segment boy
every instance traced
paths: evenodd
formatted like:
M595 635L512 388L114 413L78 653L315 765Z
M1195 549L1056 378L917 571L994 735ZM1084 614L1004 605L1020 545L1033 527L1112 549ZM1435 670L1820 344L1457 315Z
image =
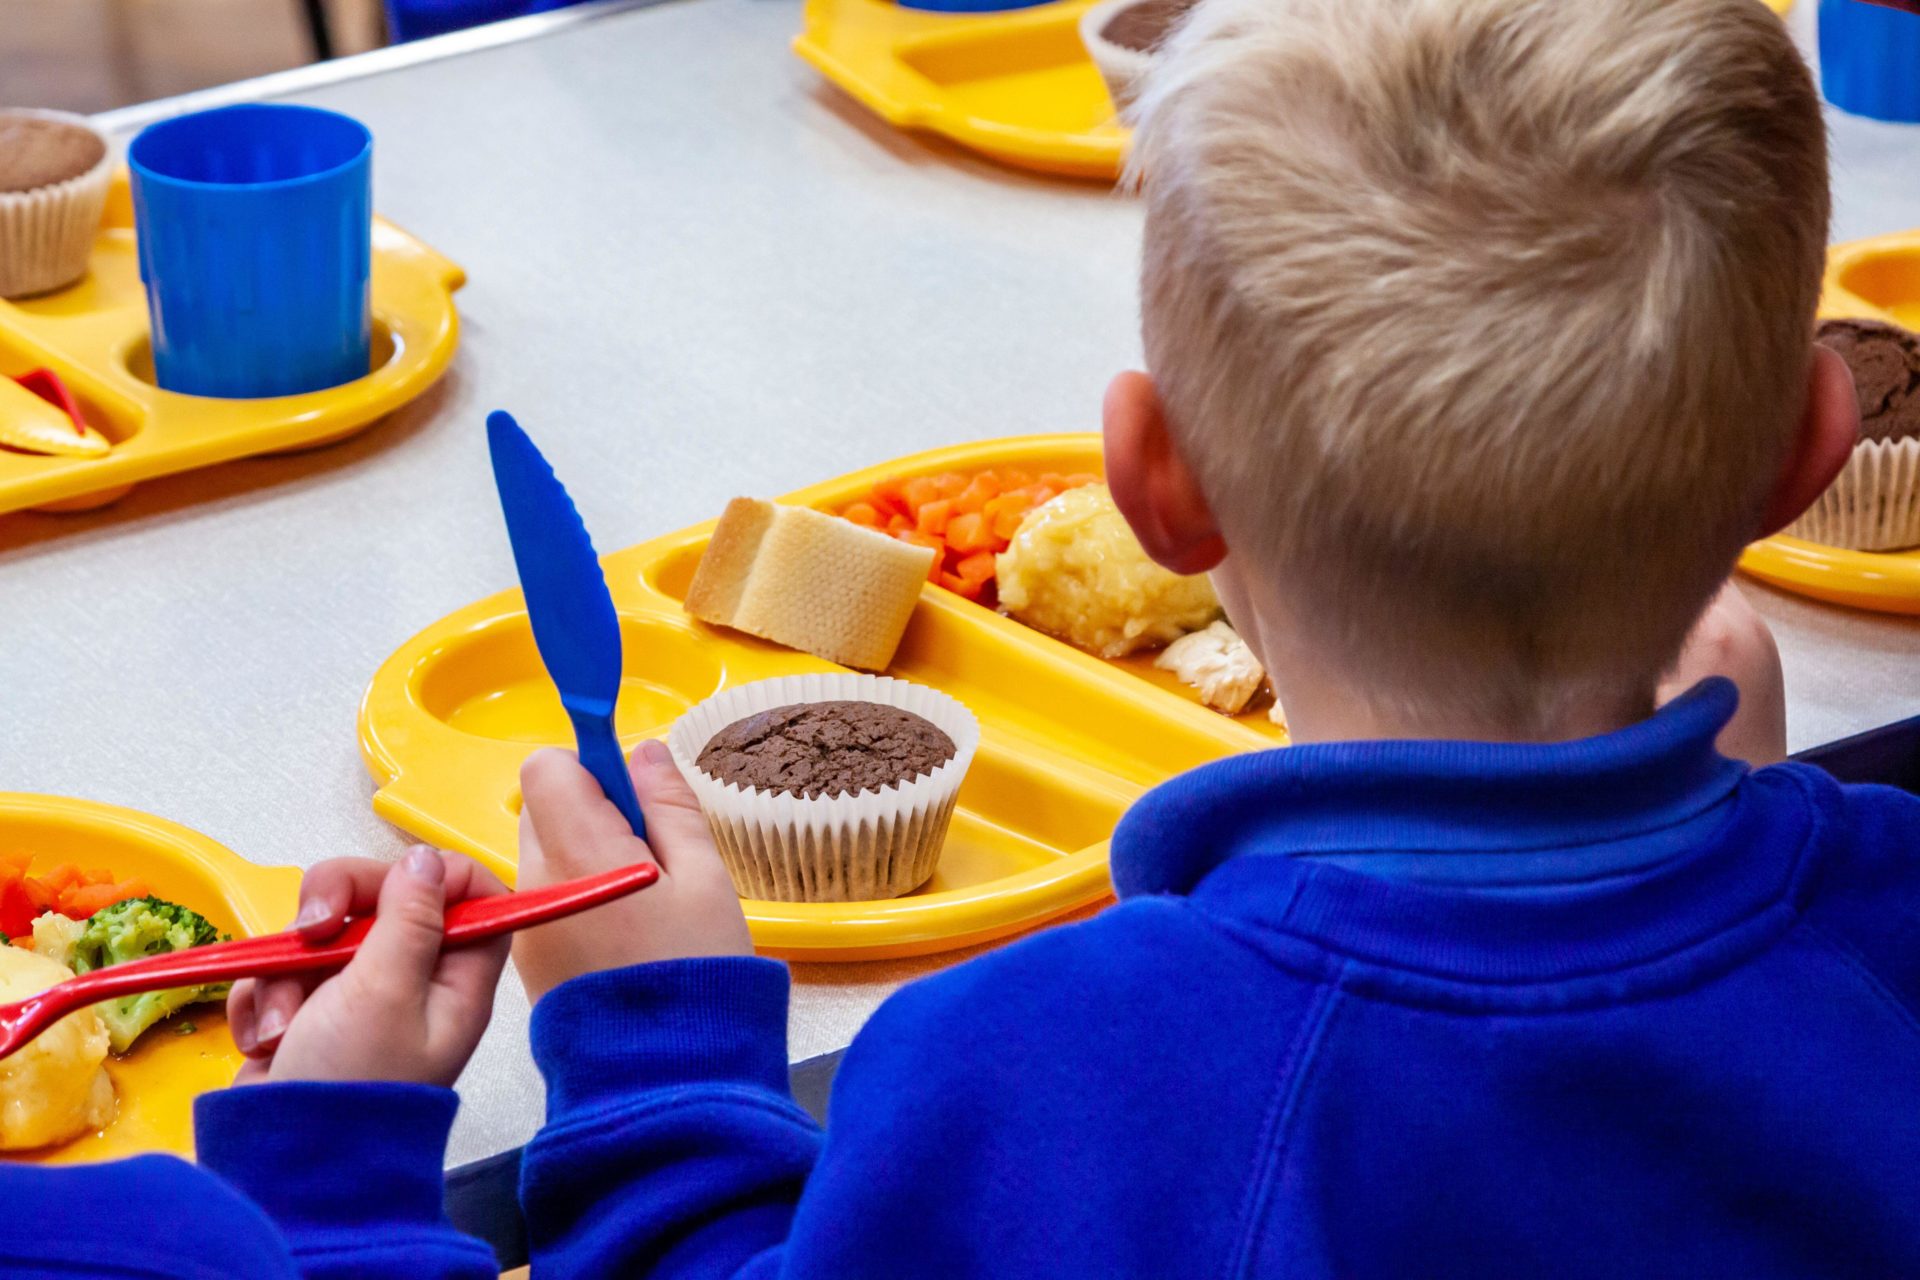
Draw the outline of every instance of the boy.
M785 1092L785 970L753 958L699 813L656 746L635 761L663 885L516 940L551 1117L527 1153L522 1191L539 1271L561 1276L1326 1276L1331 1277L1920 1276L1920 800L1790 765L1754 771L1713 751L1734 692L1714 679L1655 712L1656 681L1746 541L1785 524L1825 486L1852 445L1855 413L1845 366L1811 342L1828 214L1822 117L1810 77L1776 18L1749 0L1207 0L1145 92L1133 158L1147 199L1143 309L1149 375L1122 374L1106 397L1107 469L1117 500L1151 554L1175 571L1209 571L1287 706L1296 747L1224 760L1157 788L1128 813L1111 845L1119 906L912 985L884 1006L846 1054L824 1137ZM565 755L542 754L526 767L521 883L536 884L643 856L616 812Z

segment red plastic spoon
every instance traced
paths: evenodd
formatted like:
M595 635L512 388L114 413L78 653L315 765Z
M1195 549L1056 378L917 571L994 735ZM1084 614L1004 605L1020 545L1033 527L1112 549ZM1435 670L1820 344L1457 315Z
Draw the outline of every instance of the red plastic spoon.
M293 931L202 946L100 969L59 984L17 1003L0 1007L0 1059L8 1057L66 1014L105 999L170 988L344 967L358 949L373 924L374 916L352 919L339 933L322 942L309 942ZM660 868L647 862L538 889L461 901L446 910L443 947L459 947L549 922L603 904L649 886L657 880Z

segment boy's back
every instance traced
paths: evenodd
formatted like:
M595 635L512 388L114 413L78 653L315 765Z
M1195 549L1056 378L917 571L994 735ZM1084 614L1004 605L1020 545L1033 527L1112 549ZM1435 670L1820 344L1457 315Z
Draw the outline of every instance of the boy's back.
M1333 1277L1920 1276L1920 799L1884 788L1843 787L1804 765L1750 772L1712 751L1734 693L1713 681L1643 724L1599 739L1545 746L1379 743L1307 747L1227 761L1160 788L1131 813L1114 841L1121 906L908 988L888 1004L848 1052L817 1161L803 1120L778 1098L780 970L765 961L710 961L638 970L646 1008L669 1009L687 991L737 983L770 998L730 1002L731 1018L649 1031L593 1056L652 1063L624 1104L534 1145L526 1185L539 1248L559 1274L866 1276L1328 1276ZM602 1016L574 983L542 1002L535 1049L560 1085L580 1070L564 1041ZM540 1236L540 1223L590 1196L621 1208L594 1228ZM659 1070L668 1041L683 1060L733 1063L727 1071Z

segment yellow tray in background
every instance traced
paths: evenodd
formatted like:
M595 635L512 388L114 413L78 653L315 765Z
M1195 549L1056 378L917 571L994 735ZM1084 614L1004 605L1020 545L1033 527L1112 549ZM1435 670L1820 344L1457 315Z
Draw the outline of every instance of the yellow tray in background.
M1780 535L1750 545L1740 560L1741 570L1773 585L1817 599L1881 612L1920 615L1920 549L1882 553L1847 550ZM1822 318L1868 318L1920 330L1920 229L1847 243L1830 248L1820 309Z
M362 430L428 389L444 370L457 345L458 321L451 294L465 282L463 270L398 228L376 217L373 225L371 279L374 367L367 377L341 386L295 396L260 399L217 399L166 392L153 383L145 293L138 272L130 195L124 171L116 177L86 278L65 290L33 298L0 302L0 375L14 376L39 367L52 368L75 395L93 426L115 442L110 453L95 459L40 456L0 448L0 513L29 508L84 509L115 500L136 482L250 455L326 444Z
M1077 22L1095 0L1063 0L1024 9L982 14L937 13L902 7L887 0L807 0L802 34L793 42L796 53L895 127L929 130L1012 166L1108 181L1119 175L1130 131L1118 122L1105 84L1080 39Z
M1123 810L1141 792L1167 777L1223 755L1279 744L1285 737L1259 710L1233 720L1204 708L1184 687L1140 658L1116 665L1097 659L931 584L924 591L889 674L938 687L966 704L980 720L984 739L965 783L936 877L922 891L896 900L845 904L744 903L758 947L771 954L821 961L927 954L1006 936L1101 899L1109 892L1105 841ZM511 881L516 861L519 766L540 745L571 745L570 727L539 658L516 590L484 599L439 621L403 645L374 675L359 716L362 753L379 787L373 803L378 814L422 839L476 856ZM682 611L683 596L713 528L711 522L605 556L602 563L622 622L626 675L615 720L624 746L662 735L685 708L727 686L763 678L836 668L820 659L694 621ZM941 449L857 472L788 495L788 503L831 509L860 498L884 477L1003 466L1062 472L1101 470L1100 439L1092 434L1018 438Z
M301 874L296 868L256 866L203 835L151 815L92 801L0 791L0 849L33 853L35 871L65 862L108 868L121 876L146 880L157 896L197 910L219 928L238 937L285 929L295 910ZM102 1131L45 1151L0 1153L0 1159L58 1163L105 1160L153 1151L193 1157L192 1103L199 1094L228 1085L241 1062L219 1005L195 1006L182 1015L198 1028L192 1035L175 1035L165 1023L141 1039L128 1056L107 1062L118 1096L117 1118Z
M890 0L806 0L803 31L794 41L795 53L896 128L927 130L1014 167L1079 177L1113 180L1120 173L1131 131L1119 121L1105 83L1079 36L1078 21L1096 0L1063 0L1022 9L980 13L941 13L904 7ZM1763 0L1774 12L1785 15L1793 0Z

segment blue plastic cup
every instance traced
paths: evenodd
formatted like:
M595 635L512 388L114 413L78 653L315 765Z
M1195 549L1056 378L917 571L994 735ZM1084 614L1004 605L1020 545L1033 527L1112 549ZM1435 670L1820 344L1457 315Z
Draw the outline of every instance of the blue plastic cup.
M1818 16L1820 74L1823 93L1831 103L1851 113L1889 121L1920 122L1920 15L1855 0L1821 0Z
M146 127L128 147L140 271L148 295L155 379L166 390L202 396L248 398L290 395L334 386L368 375L370 365L371 135L364 125L344 115L301 105L242 105L188 115Z

